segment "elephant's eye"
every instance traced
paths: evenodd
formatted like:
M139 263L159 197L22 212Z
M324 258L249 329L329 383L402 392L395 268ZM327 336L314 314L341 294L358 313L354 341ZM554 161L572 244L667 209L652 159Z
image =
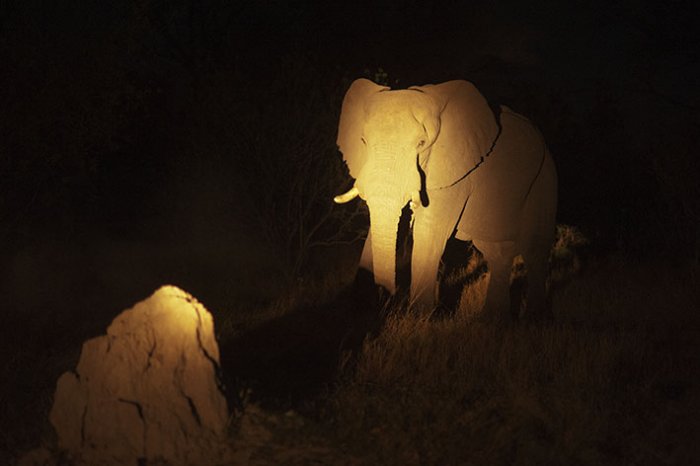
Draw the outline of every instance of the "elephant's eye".
M361 137L361 142L365 145L367 145L366 139L363 137Z
M426 141L423 139L419 140L419 141L417 145L417 148L420 148L424 146Z

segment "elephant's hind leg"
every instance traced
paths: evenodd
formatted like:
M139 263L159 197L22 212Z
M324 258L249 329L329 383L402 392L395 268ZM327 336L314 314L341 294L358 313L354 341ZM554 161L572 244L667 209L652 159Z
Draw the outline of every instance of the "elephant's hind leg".
M529 320L549 320L553 318L551 306L548 301L546 284L549 270L548 260L549 254L549 243L544 242L531 248L523 254L527 272L527 303L524 317Z
M515 241L496 242L473 240L475 247L484 255L490 275L486 299L481 315L484 321L509 322L513 319L510 310L510 280L513 261L515 254Z

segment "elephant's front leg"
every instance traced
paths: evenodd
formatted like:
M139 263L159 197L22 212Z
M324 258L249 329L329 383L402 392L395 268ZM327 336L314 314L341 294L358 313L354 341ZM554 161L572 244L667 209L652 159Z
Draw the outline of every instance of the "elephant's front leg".
M515 250L515 241L502 241L496 242L476 240L472 241L476 247L483 255L488 267L490 275L485 303L481 314L484 321L508 322L513 319L510 313L510 281Z
M446 198L441 199L434 195L429 207L420 208L416 209L413 230L413 246L411 260L411 304L428 309L434 308L437 303L438 273L440 263L447 241L454 231L457 219L461 211L461 205L453 199Z

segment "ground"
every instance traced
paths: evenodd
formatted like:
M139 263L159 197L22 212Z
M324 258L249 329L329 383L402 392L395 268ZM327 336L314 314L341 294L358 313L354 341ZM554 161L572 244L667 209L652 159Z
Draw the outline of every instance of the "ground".
M563 271L552 288L553 322L502 327L473 322L469 307L477 304L485 283L484 268L472 264L461 279L471 284L464 293L460 310L452 315L420 316L390 308L378 314L372 303L359 297L351 272L298 283L267 300L250 298L253 287L217 309L203 301L214 314L222 357L222 370L231 412L230 437L239 464L687 464L694 462L699 424L694 414L700 409L698 333L700 319L692 312L698 299L696 267L664 266L618 257L592 258L564 277ZM5 366L1 396L7 409L3 418L3 462L42 444L51 448L55 439L46 417L58 374L74 366L84 335L100 331L96 322L109 316L96 313L94 322L74 327L56 320L60 314L36 315L29 334L22 329L2 340L10 362Z

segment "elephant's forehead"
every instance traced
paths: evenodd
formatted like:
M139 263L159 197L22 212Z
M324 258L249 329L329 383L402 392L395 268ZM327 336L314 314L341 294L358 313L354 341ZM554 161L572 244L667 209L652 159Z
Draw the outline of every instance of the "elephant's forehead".
M386 135L391 135L410 134L421 129L421 125L416 118L412 110L412 101L406 96L400 95L392 95L394 92L388 92L370 101L367 110L367 115L365 129L365 133L369 135L381 135L389 131Z

